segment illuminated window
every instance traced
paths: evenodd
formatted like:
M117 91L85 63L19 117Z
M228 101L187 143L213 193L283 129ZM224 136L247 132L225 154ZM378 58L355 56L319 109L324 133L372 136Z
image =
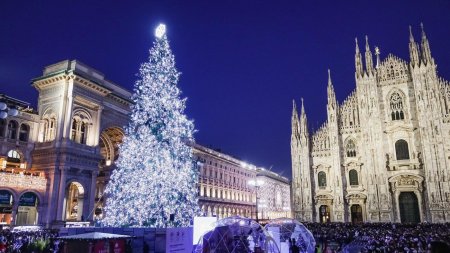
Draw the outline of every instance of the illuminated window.
M8 150L7 157L7 161L10 162L20 163L21 159L21 157L19 153L15 150L10 150L9 152Z

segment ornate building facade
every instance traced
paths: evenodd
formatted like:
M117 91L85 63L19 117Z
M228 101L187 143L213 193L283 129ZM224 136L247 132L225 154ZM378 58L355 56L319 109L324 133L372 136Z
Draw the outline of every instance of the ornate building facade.
M39 92L37 112L15 104L16 99L3 99L8 105L18 107L19 115L0 120L0 159L2 159L2 170L0 182L0 213L3 223L16 225L33 224L55 225L61 222L73 221L92 220L97 210L104 183L118 156L118 146L123 136L122 128L128 120L131 93L104 78L102 73L79 62L67 60L45 67L42 76L32 80L33 85Z
M279 218L291 218L292 214L291 209L291 198L290 181L285 177L279 175L279 174L263 169L259 169L256 178L260 182L264 182L258 189L258 203L257 201L259 218L263 220L267 220Z
M260 219L265 219L283 217L290 217L290 184L288 179L272 172L245 162L223 153L197 144L193 144L193 149L194 155L199 163L199 183L198 187L199 197L199 205L206 216L216 216L220 218L237 215L256 218L256 211ZM258 180L264 183L259 187L255 187L250 184L251 180Z
M315 133L309 134L306 114L302 99L300 117L294 102L291 137L293 210L295 218L306 221L332 222L381 222L385 221L406 222L450 222L450 84L438 76L437 67L431 54L429 43L422 26L421 42L416 44L410 27L409 50L411 61L407 62L391 54L381 61L379 49L375 48L375 65L367 37L365 49L365 64L356 40L355 67L356 88L340 105L337 100L329 72L327 93L328 97L327 112L327 120Z
M101 218L104 201L103 193L119 154L119 146L124 136L123 128L128 122L131 103L131 93L118 85L106 79L102 73L76 60L66 60L44 68L43 75L32 80L32 85L39 93L37 110L31 109L28 103L9 97L0 95L0 101L19 110L18 115L0 119L0 224L61 226L68 222L91 221L97 218ZM193 149L194 154L203 165L199 167L199 203L205 214L215 215L219 218L233 215L254 216L256 199L254 190L247 184L248 180L256 177L260 169L219 152L194 144ZM284 194L283 199L290 199L288 194ZM284 180L283 185L289 185Z

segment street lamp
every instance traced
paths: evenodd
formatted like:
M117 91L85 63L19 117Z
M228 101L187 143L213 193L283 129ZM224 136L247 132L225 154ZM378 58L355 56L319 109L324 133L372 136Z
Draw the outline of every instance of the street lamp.
M248 184L255 187L256 203L256 222L259 222L258 215L258 193L259 187L263 185L264 183L264 181L259 179L252 179L248 181Z
M7 104L3 102L0 102L0 119L4 119L9 116L17 116L18 114L18 110L15 108L8 108Z

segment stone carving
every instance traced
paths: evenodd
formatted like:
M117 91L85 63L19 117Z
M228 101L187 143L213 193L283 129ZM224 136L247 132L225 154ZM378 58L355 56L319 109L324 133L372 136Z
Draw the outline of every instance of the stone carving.
M382 209L389 209L389 204L387 195L383 193L381 196L381 205Z
M372 209L377 209L377 202L374 195L371 195L370 208L370 209L374 210Z
M399 185L404 186L411 185L415 185L415 181L414 178L413 178L409 176L400 176L402 177L398 180L399 184Z
M419 164L419 168L422 169L423 167L423 162L422 153L420 152L418 152L417 157Z
M386 169L389 170L390 170L390 155L387 153L385 154L386 158Z

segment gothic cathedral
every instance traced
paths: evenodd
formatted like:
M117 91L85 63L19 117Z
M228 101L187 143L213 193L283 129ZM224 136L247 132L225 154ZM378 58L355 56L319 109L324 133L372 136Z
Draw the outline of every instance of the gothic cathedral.
M301 221L336 222L450 222L450 83L438 77L437 67L431 54L429 43L422 25L421 44L416 43L410 29L409 47L410 63L390 54L381 62L379 58L379 49L375 48L376 63L374 64L371 50L366 37L365 56L365 69L357 40L356 44L355 65L356 88L341 105L337 102L330 74L328 78L328 88L327 121L316 131L310 135L308 128L306 112L302 100L300 116L294 102L291 139L293 212L295 217Z

